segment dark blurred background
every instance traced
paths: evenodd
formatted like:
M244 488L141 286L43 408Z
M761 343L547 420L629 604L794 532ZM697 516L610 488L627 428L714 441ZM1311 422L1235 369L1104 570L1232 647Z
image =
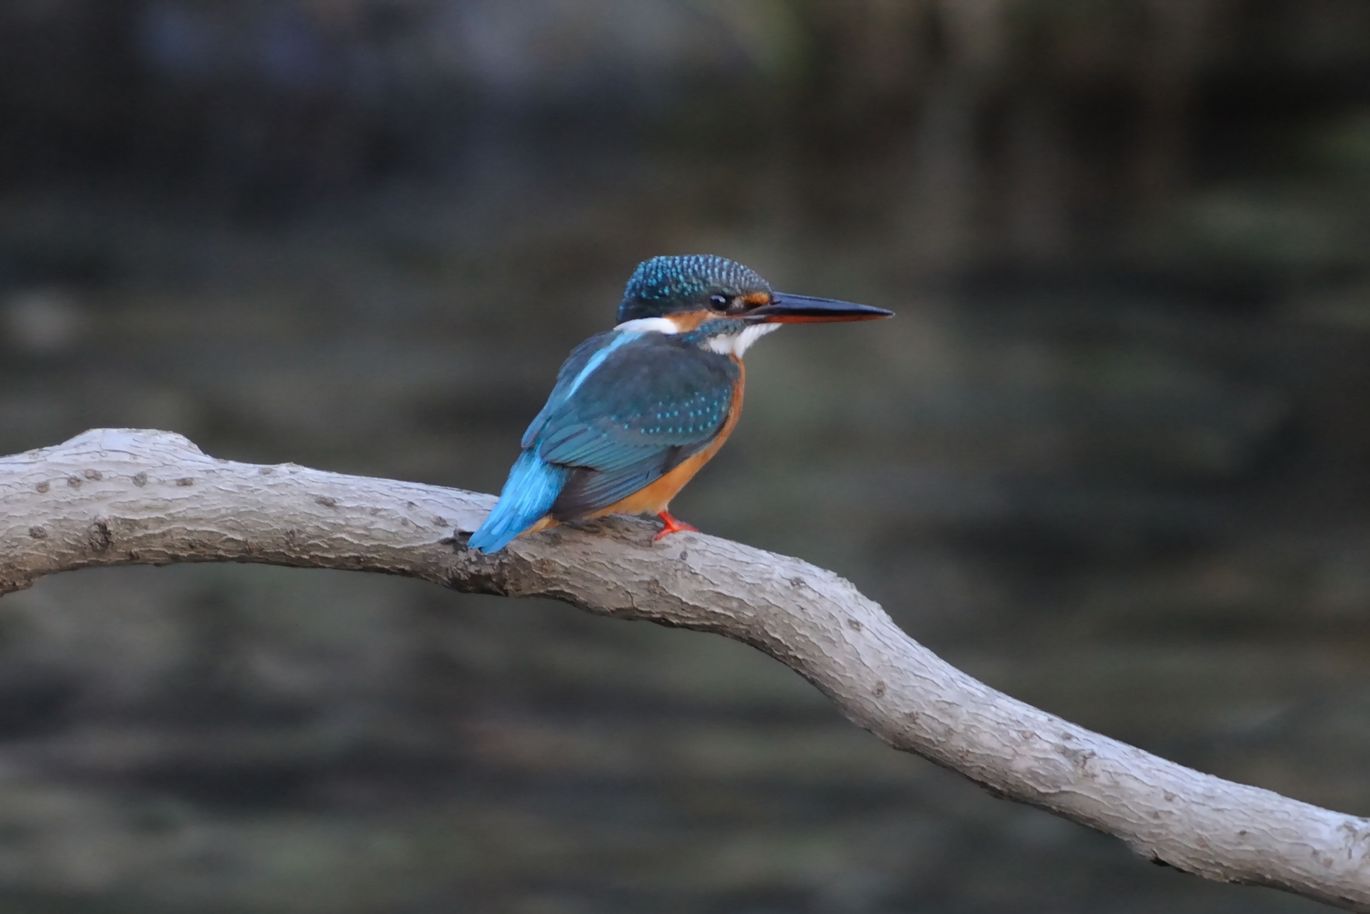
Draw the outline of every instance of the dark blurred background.
M1353 813L1370 811L1370 5L1356 0L1126 0L1122 2L781 2L558 0L5 0L0 6L0 452L50 445L94 425L180 430L215 455L495 490L562 357L578 339L608 326L631 266L654 253L718 252L751 264L782 288L896 308L889 324L790 329L753 349L747 414L731 444L675 506L705 530L808 559L850 577L918 639L1001 690L1182 763ZM813 689L773 661L724 639L588 617L560 605L460 596L402 579L228 565L87 572L46 580L0 606L0 912L527 912L1312 912L1318 906L1271 891L1217 886L1140 862L1113 840L1002 800L854 729Z

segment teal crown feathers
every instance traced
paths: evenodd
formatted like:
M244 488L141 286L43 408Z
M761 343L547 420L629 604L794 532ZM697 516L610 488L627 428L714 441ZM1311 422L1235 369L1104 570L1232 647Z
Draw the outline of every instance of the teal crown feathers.
M618 310L618 322L661 316L669 313L708 307L709 296L720 293L729 297L756 292L771 292L771 287L765 279L745 265L718 255L656 256L639 264L630 278Z

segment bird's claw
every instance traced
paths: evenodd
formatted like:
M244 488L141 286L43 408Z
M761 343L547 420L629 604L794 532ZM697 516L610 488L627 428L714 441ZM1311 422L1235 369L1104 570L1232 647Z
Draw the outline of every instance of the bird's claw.
M681 532L699 532L698 528L690 524L677 519L667 511L662 511L657 514L664 527L653 537L653 542L657 542L670 535Z

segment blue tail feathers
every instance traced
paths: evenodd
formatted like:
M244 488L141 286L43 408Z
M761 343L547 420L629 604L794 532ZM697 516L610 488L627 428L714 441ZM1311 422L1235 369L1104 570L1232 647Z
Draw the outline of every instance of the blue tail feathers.
M469 547L485 553L497 552L538 521L549 511L564 487L569 472L567 468L546 463L537 455L536 447L522 452L512 467L497 504L468 542Z

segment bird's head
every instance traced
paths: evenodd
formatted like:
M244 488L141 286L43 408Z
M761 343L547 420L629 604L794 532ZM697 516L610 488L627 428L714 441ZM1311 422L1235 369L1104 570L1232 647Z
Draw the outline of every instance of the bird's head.
M753 340L782 323L855 321L887 317L893 313L884 309L829 299L815 298L774 291L765 279L744 264L715 255L656 256L639 264L628 283L618 311L619 327L630 325L637 329L690 334L704 347L740 355Z

